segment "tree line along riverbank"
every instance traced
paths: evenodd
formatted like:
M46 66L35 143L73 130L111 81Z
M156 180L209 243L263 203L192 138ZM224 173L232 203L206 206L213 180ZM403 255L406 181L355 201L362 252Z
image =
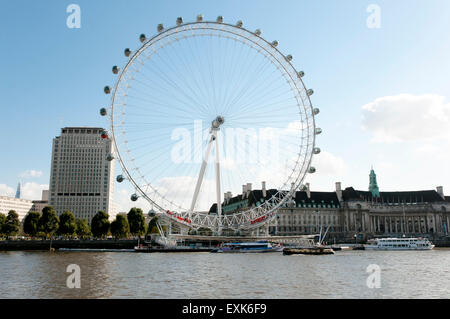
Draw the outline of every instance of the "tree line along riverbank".
M58 217L52 206L48 206L43 209L42 213L30 211L20 223L18 213L13 210L9 211L7 215L0 214L0 238L23 237L45 239L60 237L67 239L85 239L94 237L101 239L112 237L116 239L128 239L133 238L147 234L158 233L158 229L156 226L157 217L152 218L148 224L146 224L144 215L141 209L137 208L133 208L126 214L118 214L112 222L109 221L109 215L103 211L99 211L92 219L89 225L86 219L76 218L72 212L66 211Z

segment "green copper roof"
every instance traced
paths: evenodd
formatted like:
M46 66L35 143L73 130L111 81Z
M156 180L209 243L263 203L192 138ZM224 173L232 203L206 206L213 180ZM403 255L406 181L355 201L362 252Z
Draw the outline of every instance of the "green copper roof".
M372 194L373 197L380 197L379 188L377 184L376 174L375 173L373 169L373 167L370 172L369 179L369 190Z

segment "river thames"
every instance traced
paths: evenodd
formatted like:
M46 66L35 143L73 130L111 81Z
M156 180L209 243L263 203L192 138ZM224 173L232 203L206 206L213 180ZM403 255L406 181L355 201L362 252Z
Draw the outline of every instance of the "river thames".
M0 298L226 298L407 298L450 298L450 249L436 249L432 251L338 251L335 255L319 256L306 256L302 255L284 256L280 253L256 254L165 253L103 252L0 252ZM68 288L66 282L71 273L65 272L69 264L77 264L80 268L81 288ZM368 277L367 267L374 264L380 267L380 288L368 288L366 281Z

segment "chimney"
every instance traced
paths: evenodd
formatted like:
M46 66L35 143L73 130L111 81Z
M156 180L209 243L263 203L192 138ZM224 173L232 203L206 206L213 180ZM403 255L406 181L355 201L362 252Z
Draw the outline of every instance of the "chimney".
M228 192L225 192L224 195L224 204L227 204L228 202Z
M246 197L247 193L247 185L243 184L245 185L242 185L242 198L244 199Z
M442 198L443 199L445 200L444 192L443 191L443 186L439 186L437 187L436 188L437 192Z
M311 198L310 187L310 183L306 183L306 189L307 197L310 198Z
M266 198L267 194L266 187L266 182L264 181L262 181L262 194L263 198Z
M341 182L337 182L335 183L336 189L336 194L338 198L339 202L342 202L342 195Z
M251 191L252 191L252 184L251 183L247 183L247 188L246 186L247 192L247 198L249 196Z

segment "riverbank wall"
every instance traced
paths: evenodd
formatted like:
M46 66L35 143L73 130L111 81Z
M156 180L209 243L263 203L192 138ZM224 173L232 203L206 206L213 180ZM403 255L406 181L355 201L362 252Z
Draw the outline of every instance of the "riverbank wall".
M65 248L80 249L132 249L139 244L137 239L130 239L118 240L114 239L96 240L90 240L85 240L16 240L0 240L0 251L8 251L31 250L49 250L50 246L55 249Z

